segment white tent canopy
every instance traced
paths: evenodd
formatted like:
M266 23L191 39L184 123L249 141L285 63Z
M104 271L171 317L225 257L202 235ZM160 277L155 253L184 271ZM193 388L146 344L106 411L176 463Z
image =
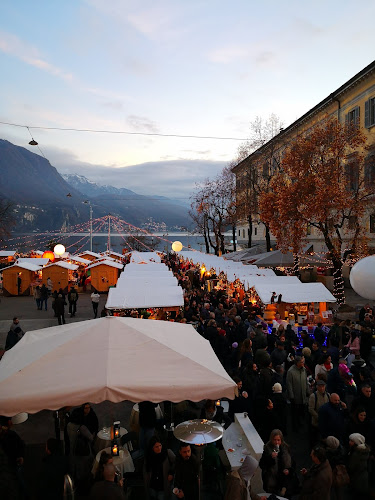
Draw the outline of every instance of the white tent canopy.
M165 287L154 285L150 286L146 283L134 283L134 286L110 288L106 304L106 309L127 309L150 308L163 308L182 307L184 303L183 292L182 288L177 286L169 286Z
M161 259L159 255L155 252L144 252L132 251L131 253L131 257L130 262L135 263L146 262L151 262L160 263Z
M187 399L197 402L206 398L215 399L225 397L233 399L236 389L236 385L218 361L209 343L199 335L191 325L159 321L114 317L108 317L95 320L78 322L29 332L10 350L4 356L0 362L0 414L11 416L21 412L34 413L44 409L55 410L64 406L77 406L86 401L97 403L107 400L114 402L129 400L134 402L149 401L159 402L166 400L177 402Z
M287 282L288 281L281 282L277 281L266 283L259 281L253 285L257 293L264 304L270 304L273 292L276 292L277 295L282 294L282 302L289 303L323 302L336 302L335 298L325 286L321 283L302 283L296 278L299 283Z

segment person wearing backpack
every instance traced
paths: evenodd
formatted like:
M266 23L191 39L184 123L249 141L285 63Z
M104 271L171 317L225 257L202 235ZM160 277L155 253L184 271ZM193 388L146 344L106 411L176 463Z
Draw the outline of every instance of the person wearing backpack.
M74 317L76 312L76 306L78 299L78 294L74 287L72 287L69 292L68 295L69 308L69 312L71 317Z
M319 441L320 435L318 425L318 411L321 406L329 402L330 395L326 392L326 382L321 379L316 382L316 390L309 396L308 407L309 414L311 415L311 430L310 434L311 444L313 446Z

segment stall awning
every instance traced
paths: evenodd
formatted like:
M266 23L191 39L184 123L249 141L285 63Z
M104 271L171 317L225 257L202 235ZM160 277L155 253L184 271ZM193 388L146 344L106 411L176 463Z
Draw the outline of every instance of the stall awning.
M327 288L321 283L306 283L280 282L276 281L267 283L263 283L259 281L253 285L256 292L264 304L270 304L273 291L278 296L282 293L282 297L281 301L285 303L296 303L319 302L336 302L335 298Z

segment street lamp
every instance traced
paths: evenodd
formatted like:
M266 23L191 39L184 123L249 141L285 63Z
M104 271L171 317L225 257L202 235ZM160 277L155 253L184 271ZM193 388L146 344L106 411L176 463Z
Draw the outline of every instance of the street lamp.
M93 211L91 203L89 200L86 200L82 203L90 205L89 206L90 212L90 250L92 253L92 219Z

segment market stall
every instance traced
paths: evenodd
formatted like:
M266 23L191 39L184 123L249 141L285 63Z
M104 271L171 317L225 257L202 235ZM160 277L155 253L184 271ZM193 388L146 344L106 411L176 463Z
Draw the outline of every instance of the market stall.
M23 263L18 263L2 269L3 279L3 293L5 296L30 295L30 285L38 279L38 272L42 269L41 266L31 263L25 262Z
M42 269L42 283L47 286L47 281L49 277L53 284L53 289L58 291L61 288L65 294L68 292L70 287L70 283L75 281L72 276L73 272L77 270L79 266L76 264L72 264L68 262L63 261L60 261L49 264Z
M123 269L124 265L120 263L110 260L103 260L95 263L87 267L87 271L91 271L91 286L92 290L99 292L108 292L111 286L115 286L118 280L119 276L119 272Z
M87 401L98 403L106 400L116 402L127 400L135 402L148 401L158 402L163 401L179 402L184 400L199 401L208 398L216 400L225 397L233 400L238 387L225 371L213 351L209 342L201 337L191 325L159 321L152 321L130 318L106 317L27 332L21 340L4 355L0 364L0 406L2 414L13 415L22 412L34 413L44 409L56 410L64 406L77 406Z

